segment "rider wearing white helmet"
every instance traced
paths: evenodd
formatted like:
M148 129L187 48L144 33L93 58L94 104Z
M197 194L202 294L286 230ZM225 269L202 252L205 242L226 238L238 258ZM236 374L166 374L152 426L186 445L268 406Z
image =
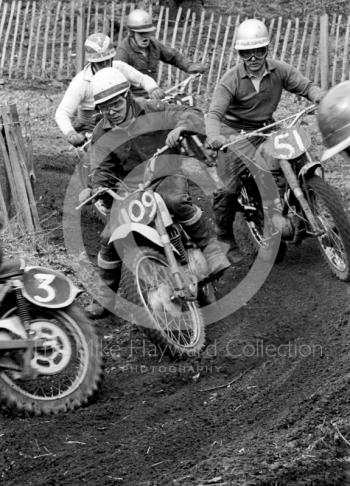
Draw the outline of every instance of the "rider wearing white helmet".
M275 60L268 57L269 33L264 23L256 19L247 19L239 25L235 42L235 48L239 54L241 62L233 67L222 77L215 90L206 120L206 132L209 147L217 150L231 139L235 139L241 130L250 131L260 128L272 122L274 113L277 108L284 88L290 92L308 99L313 102L319 102L324 92L292 66L284 62ZM239 174L245 170L247 164L257 156L257 148L265 139L256 137L236 143L226 154L220 152L218 160L218 170L229 189L220 191L215 195L213 207L218 237L229 245L229 257L232 263L239 263L243 258L237 246L233 233L233 226L240 184Z
M102 33L97 33L89 36L85 42L85 55L87 63L84 69L75 76L71 82L55 114L55 119L61 131L72 145L77 146L82 145L85 139L84 135L78 132L85 130L91 132L96 122L94 104L91 85L92 78L97 71L107 66L111 66L120 71L127 79L131 84L138 88L145 90L150 98L158 99L163 96L163 91L159 88L153 78L143 74L123 61L113 61L116 52L111 40L108 36ZM74 114L78 111L78 118L73 127Z
M115 187L115 180L125 180L129 185L131 176L134 183L142 182L143 162L153 155L156 150L165 144L172 149L165 154L173 153L168 166L166 154L159 167L161 173L156 172L152 186L163 198L175 220L181 223L192 240L202 251L207 260L210 273L215 274L224 270L230 265L215 239L210 237L208 228L200 208L193 203L189 194L188 180L174 169L178 158L173 156L180 153L176 144L184 130L202 132L204 121L202 112L197 108L181 106L160 101L148 101L141 98L135 99L129 91L129 84L122 74L111 68L105 68L94 76L92 84L95 102L103 118L94 129L91 148L92 159L92 191L101 187ZM117 292L120 278L121 262L113 244L108 244L107 225L102 240L97 262L101 278L111 290ZM103 307L93 303L86 309L89 315L96 318L102 315ZM108 195L103 200L108 208L111 204L111 199ZM103 297L103 292L99 295Z
M173 65L186 72L191 74L196 73L202 73L206 72L207 68L204 64L198 63L194 63L187 59L178 51L163 44L153 37L155 30L150 14L141 9L135 9L129 15L127 19L128 35L117 48L116 53L116 58L125 62L131 65L141 72L150 76L154 79L157 79L158 67L160 61ZM135 96L145 96L144 90L135 87L131 87L132 91Z
M344 153L349 161L350 150L350 81L345 81L336 85L329 90L321 101L318 109L317 120L326 150L323 152L321 160L325 161L339 153Z

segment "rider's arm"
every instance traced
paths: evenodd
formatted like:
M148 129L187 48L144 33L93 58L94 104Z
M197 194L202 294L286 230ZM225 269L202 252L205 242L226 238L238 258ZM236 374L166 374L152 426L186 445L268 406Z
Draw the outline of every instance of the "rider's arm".
M232 94L227 87L220 83L215 90L212 99L209 109L208 113L205 119L206 133L209 140L216 137L220 134L221 130L221 121L226 113L229 106L232 98Z
M55 115L55 120L62 133L67 137L71 132L75 131L72 122L73 117L81 103L84 97L85 93L85 82L83 78L83 72L79 72L73 79L67 89L60 104L57 109Z
M149 94L158 87L158 86L155 80L149 76L142 73L130 65L122 61L118 60L113 62L113 67L117 68L126 78L131 84L137 87L142 87Z
M117 148L127 141L127 136L124 131L120 131L120 138L117 137L118 131L106 130L104 128L104 123L102 119L94 129L91 140L91 144L89 154L92 171L91 176L91 185L92 189L96 189L100 187L115 187L119 161L117 153Z
M293 93L306 98L312 102L318 102L321 98L324 93L322 89L316 85L308 78L301 74L301 72L292 66L282 61L278 61L278 69L282 76L283 84L283 88Z
M190 67L192 62L184 57L180 52L173 48L167 46L163 44L157 40L153 40L159 50L159 57L161 61L175 66L184 71L187 72Z
M204 116L202 111L198 108L190 106L178 105L169 103L162 101L147 101L144 105L145 113L156 112L163 112L160 117L154 118L150 117L150 123L154 123L153 119L158 123L154 130L165 129L163 130L178 128L180 127L187 131L191 131L199 133L204 133Z

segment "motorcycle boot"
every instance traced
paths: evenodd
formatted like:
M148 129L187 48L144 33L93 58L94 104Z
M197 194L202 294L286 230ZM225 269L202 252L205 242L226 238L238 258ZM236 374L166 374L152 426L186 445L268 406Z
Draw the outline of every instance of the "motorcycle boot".
M222 235L218 234L218 241L220 245L222 250L230 262L232 266L239 266L243 262L245 257L239 248L234 236L233 235Z
M85 308L85 312L88 317L92 319L97 319L105 317L112 313L112 309L114 308L115 296L118 290L121 276L121 262L118 262L118 265L111 269L99 268L99 275L102 281L102 285L99 286L96 296L96 301L90 304Z
M210 238L207 226L203 216L200 216L200 219L190 225L187 221L187 224L182 223L185 230L191 239L202 251L207 261L209 272L209 276L218 276L231 266L229 261L223 252L216 238Z
M214 218L216 228L216 235L224 253L233 266L238 266L243 262L244 256L238 246L233 234L233 225L237 209L237 194L233 192L219 191L214 194L213 206Z

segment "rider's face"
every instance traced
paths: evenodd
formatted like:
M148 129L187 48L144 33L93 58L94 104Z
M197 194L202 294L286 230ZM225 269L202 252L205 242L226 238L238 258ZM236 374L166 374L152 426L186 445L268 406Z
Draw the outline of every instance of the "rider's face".
M127 93L123 93L125 94L119 96L113 100L101 105L99 108L101 113L107 118L111 125L115 126L119 125L126 119L127 111L127 101L126 99Z
M134 38L136 43L138 47L143 48L147 48L149 45L152 32L135 32L134 34Z
M254 49L246 50L242 50L238 52L240 56L248 70L253 73L257 73L264 69L267 52L267 47L262 47Z
M97 63L93 63L96 72L104 68L108 67L112 67L112 58Z

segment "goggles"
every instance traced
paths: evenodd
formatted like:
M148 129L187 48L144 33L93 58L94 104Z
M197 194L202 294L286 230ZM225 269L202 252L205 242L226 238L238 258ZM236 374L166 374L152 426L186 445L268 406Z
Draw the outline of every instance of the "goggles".
M252 59L254 57L259 60L261 60L266 56L267 52L267 48L268 47L264 46L259 48L244 50L240 50L238 51L240 56L243 60L248 61Z
M99 110L102 115L112 116L120 111L124 106L128 92L128 91L120 95L107 105L99 107Z

